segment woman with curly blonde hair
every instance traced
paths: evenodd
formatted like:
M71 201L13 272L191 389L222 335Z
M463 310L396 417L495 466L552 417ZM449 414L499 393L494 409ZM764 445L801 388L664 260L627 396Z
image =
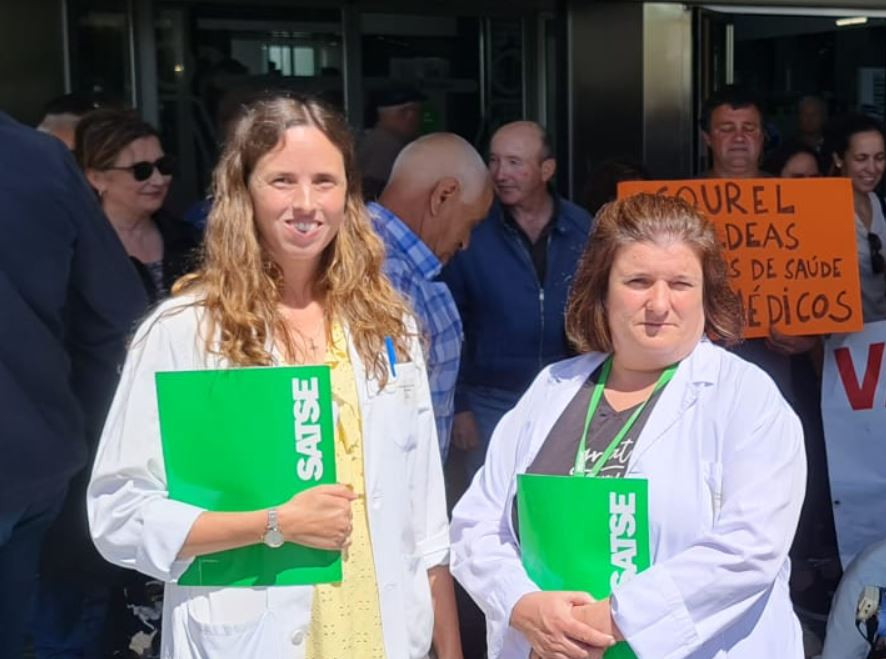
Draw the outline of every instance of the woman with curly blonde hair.
M166 580L163 657L426 657L433 641L439 656L460 656L448 559L448 530L442 475L424 361L415 326L405 304L382 274L383 245L373 232L363 205L350 132L343 118L317 101L278 97L253 103L237 122L214 174L214 191L202 267L175 284L174 297L158 309L137 332L102 438L88 494L90 525L97 546L108 560ZM156 371L329 363L336 410L335 454L338 484L313 487L275 508L245 512L211 512L167 498L153 378ZM196 556L263 542L278 547L282 540L322 549L343 550L343 580L336 584L263 588L186 588L174 584ZM389 378L388 346L395 353L396 379Z

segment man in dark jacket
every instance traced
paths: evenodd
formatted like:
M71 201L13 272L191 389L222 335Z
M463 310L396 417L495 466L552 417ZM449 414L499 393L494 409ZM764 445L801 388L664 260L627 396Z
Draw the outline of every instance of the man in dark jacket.
M69 480L87 464L88 438L94 441L103 423L124 354L126 338L146 306L145 295L130 261L62 142L19 124L0 112L0 319L0 413L4 422L0 437L0 640L0 658L20 658L44 533L61 505Z
M489 167L497 199L486 219L474 231L469 248L456 256L445 270L442 277L449 286L462 317L465 339L456 394L452 445L466 452L465 461L469 477L482 464L491 433L501 416L512 407L542 367L569 355L564 326L564 312L569 286L593 221L587 212L554 193L550 183L557 167L545 129L533 122L521 121L504 125L493 135L490 145Z

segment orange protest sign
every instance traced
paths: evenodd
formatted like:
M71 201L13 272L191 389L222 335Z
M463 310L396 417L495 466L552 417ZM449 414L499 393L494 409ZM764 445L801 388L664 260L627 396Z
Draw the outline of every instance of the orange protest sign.
M733 286L741 296L746 317L746 338L767 337L770 325L784 333L798 335L861 331L863 326L852 191L849 180L843 178L771 179L711 179L664 181L634 181L619 183L619 198L643 192L678 197L695 206L717 226Z

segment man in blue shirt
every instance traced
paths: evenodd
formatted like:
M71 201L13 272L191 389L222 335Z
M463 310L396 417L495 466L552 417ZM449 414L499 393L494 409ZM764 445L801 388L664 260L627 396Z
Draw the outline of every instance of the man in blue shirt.
M455 447L467 452L464 457L468 478L482 465L490 436L499 419L517 400L538 372L549 363L565 358L569 353L564 326L564 311L570 283L592 223L589 213L557 195L550 184L557 166L546 131L535 122L519 121L502 126L491 138L489 165L497 199L486 219L475 229L469 249L456 256L443 272L443 280L449 285L464 324L465 342L457 390L452 440Z
M443 265L460 249L467 245L471 229L484 218L492 202L492 185L482 159L468 142L451 133L437 133L422 137L405 147L394 163L390 178L377 203L369 203L369 209L375 228L384 241L387 249L386 272L394 285L411 303L428 342L427 357L428 373L442 458L446 458L453 416L453 403L463 332L457 309L447 286L436 279Z

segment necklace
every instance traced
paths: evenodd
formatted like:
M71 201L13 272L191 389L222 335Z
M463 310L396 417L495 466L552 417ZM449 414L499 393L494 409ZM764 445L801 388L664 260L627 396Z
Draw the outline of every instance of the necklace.
M285 350L290 360L297 364L314 363L321 361L324 355L325 343L326 320L322 309L319 305L311 304L304 308L300 309L281 307L280 312L286 328L285 337Z
M309 335L306 335L301 332L297 330L296 331L299 336L302 343L307 345L308 350L311 352L312 356L316 356L319 351L319 347L314 337Z
M320 338L325 329L325 323L321 323L319 327L314 332L308 333L290 325L292 339L297 339L292 342L292 357L295 362L303 364L309 362L315 362L319 360L323 349L321 343Z

